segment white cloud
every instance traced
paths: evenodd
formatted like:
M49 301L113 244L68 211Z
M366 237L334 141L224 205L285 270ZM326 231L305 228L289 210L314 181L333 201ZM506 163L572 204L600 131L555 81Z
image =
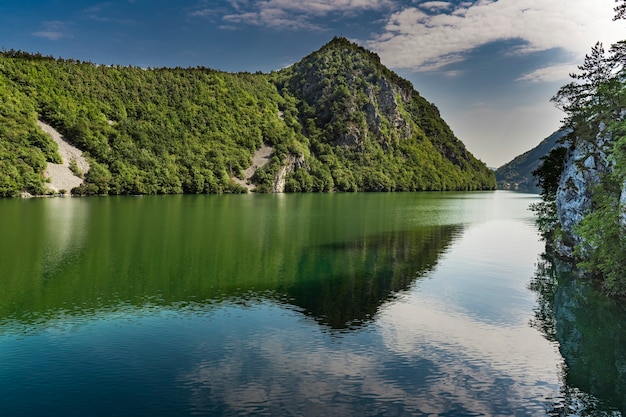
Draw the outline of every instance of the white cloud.
M47 21L42 23L42 29L38 31L32 33L32 35L38 37L48 39L54 41L59 40L63 38L70 38L73 36L67 31L67 22L57 21Z
M539 68L532 72L524 75L516 80L520 81L543 82L565 81L570 80L569 74L578 72L577 66L573 64L559 64L551 66Z
M189 13L190 16L195 17L204 17L209 16L214 14L216 12L212 9L208 8L202 8Z
M424 3L423 3L418 7L420 7L427 10L435 11L444 9L448 9L452 6L451 3L444 1L429 1Z
M313 30L319 28L301 16L293 15L280 8L265 7L257 11L236 13L223 16L222 19L225 23L230 24L242 23L250 25L261 26L279 27L285 29L309 29Z
M223 20L228 23L241 23L251 25L292 29L319 29L319 26L311 22L311 19L324 17L334 13L345 14L368 10L378 10L392 5L392 0L324 0L304 1L282 0L253 1L247 0L230 0L232 11L223 15ZM190 13L190 16L201 17L212 15L215 11L213 7L209 7L205 5Z
M524 41L524 46L517 53L527 53L560 48L572 54L579 60L598 40L610 45L622 37L622 22L612 22L614 0L579 0L574 4L569 0L481 0L473 4L463 3L451 11L434 15L426 13L419 7L407 8L393 13L389 18L383 32L365 45L378 52L387 65L396 68L408 68L418 70L427 70L441 67L464 59L464 55L475 48L495 41L517 39Z
M464 71L456 70L451 70L449 71L444 71L443 74L444 76L452 78L460 76L463 72Z

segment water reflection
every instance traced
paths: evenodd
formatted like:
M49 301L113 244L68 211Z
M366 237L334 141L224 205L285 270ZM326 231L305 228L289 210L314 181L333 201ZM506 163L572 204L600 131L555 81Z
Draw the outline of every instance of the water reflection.
M409 207L415 213L434 204L431 198L384 199L343 196L294 196L288 199L283 196L240 196L171 196L167 198L51 199L23 206L32 209L13 213L13 224L7 223L0 244L6 249L2 276L4 291L0 296L0 321L21 322L28 327L71 314L89 316L134 306L139 310L147 306L211 305L226 300L246 299L260 294L279 301L287 300L323 324L337 329L357 326L373 317L380 306L394 294L410 286L412 282L436 263L438 257L462 229L459 225L424 226L423 219L412 221L404 217ZM433 210L428 214L435 224L439 211ZM13 242L23 246L16 252Z
M8 290L0 293L0 415L31 416L46 410L48 416L111 415L156 416L205 415L287 415L440 416L566 414L577 406L581 415L620 406L608 401L625 393L620 388L608 397L595 393L611 384L599 382L603 370L614 380L621 378L620 336L614 336L614 371L592 364L593 374L585 365L601 360L585 350L602 349L603 342L589 343L588 334L599 337L594 319L580 321L587 304L555 285L550 264L533 265L542 246L526 206L532 197L509 193L404 194L388 195L226 196L187 196L87 199L89 210L75 209L79 233L53 227L59 219L40 209L44 202L6 207L14 221L1 224L19 249L32 256L24 261L11 243L0 237L0 260L8 262L0 277ZM65 259L44 274L42 267L51 259ZM49 243L58 239L59 249L50 253ZM534 272L533 294L526 284ZM557 345L562 344L565 367ZM541 301L533 313L537 293Z
M48 200L42 205L45 211L44 242L45 251L42 275L46 277L51 277L61 268L63 263L70 263L76 259L77 254L82 248L86 241L87 227L86 223L89 216L89 204L85 201L73 201L68 198L53 198Z
M333 243L305 249L298 260L298 280L284 289L291 303L303 308L306 313L312 315L318 321L334 329L353 328L371 320L376 314L380 306L411 286L417 278L421 277L435 266L439 257L462 230L461 226L444 226L440 227L421 227L410 231L388 232L380 235L366 236L350 241Z
M622 415L626 413L626 329L623 325L626 321L626 307L623 302L608 299L595 284L579 274L571 265L545 255L538 264L536 274L530 285L531 289L537 292L539 301L532 324L542 332L548 340L557 341L564 360L562 372L563 386L560 396L555 400L551 415Z
M200 414L236 415L241 414L270 415L282 414L310 416L334 415L397 416L544 415L548 404L559 392L558 376L552 367L560 360L552 344L546 344L539 333L527 325L527 304L510 302L522 294L516 287L528 279L539 246L534 228L515 222L490 222L478 224L456 238L448 248L436 258L446 262L431 264L418 272L425 278L416 285L410 285L379 309L376 318L367 326L340 333L325 332L310 319L296 328L287 323L297 318L297 312L288 312L273 304L260 303L235 312L227 308L219 313L229 317L237 314L238 320L230 321L231 331L220 333L220 342L212 342L200 356L204 359L179 375L178 381L191 393L190 402L192 409ZM468 303L462 308L450 299L451 291L470 278L476 289L462 288L467 299L475 298L488 287L495 285L508 293L489 299L490 313L478 308L476 303ZM492 253L464 253L467 247L483 246L486 241L498 246ZM396 237L392 240L418 246L414 256L424 247L410 240ZM508 236L514 236L522 251L515 245L503 245ZM498 259L512 270L489 267ZM354 246L359 250L377 246L371 242ZM451 286L446 292L439 291L441 281ZM339 250L351 252L353 245L341 245ZM396 243L381 248L397 248ZM213 355L215 351L229 353Z

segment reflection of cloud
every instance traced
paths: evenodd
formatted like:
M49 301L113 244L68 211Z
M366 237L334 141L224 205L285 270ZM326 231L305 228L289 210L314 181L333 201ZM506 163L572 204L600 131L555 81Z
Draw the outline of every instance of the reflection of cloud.
M620 39L621 26L612 23L613 0L581 0L573 7L570 0L553 0L548 2L540 0L487 0L478 2L461 4L450 13L433 14L424 12L421 8L413 7L399 10L391 15L383 33L366 45L379 52L386 64L395 68L411 68L421 70L438 68L454 62L462 61L466 53L480 46L502 40L522 40L525 46L517 52L524 53L561 48L580 57L598 40L610 43Z
M506 369L506 363L494 366L471 349L474 343L493 346L480 354L494 353L498 358L509 354L517 360L521 349L513 345L521 339L530 339L532 344L538 340L532 332L524 332L505 343L496 341L502 336L507 337L520 329L510 329L505 334L458 317L440 317L440 307L433 304L417 309L399 304L390 307L377 327L381 330L385 344L379 347L374 340L361 341L358 334L345 335L329 345L322 343L325 337L314 328L305 326L300 330L283 330L263 328L265 334L252 342L226 342L227 349L218 358L205 360L179 377L179 383L189 391L192 412L200 414L219 409L229 411L225 414L251 414L319 416L336 415L383 415L381 411L397 408L408 415L413 413L436 414L462 410L477 414L494 415L497 409L510 410L523 405L528 408L528 400L540 398L545 394L545 386L535 387L537 364L528 369ZM544 365L541 375L553 373L544 363L554 364L556 353L547 354L537 347L522 352L529 359L521 365L536 361ZM407 324L413 329L426 323L421 333L409 332L408 337L403 334ZM449 342L445 340L449 331L458 332L458 338L452 337ZM456 342L468 336L472 341L469 346ZM554 380L542 382L558 386L557 376ZM542 362L546 356L553 362ZM422 315L423 319L409 320Z
M439 303L421 299L420 305L402 304L396 305L380 318L380 323L386 345L389 349L402 355L421 356L439 363L446 360L433 346L450 348L455 345L470 362L479 362L489 358L491 367L517 380L534 380L537 376L545 375L546 365L554 364L558 354L552 349L547 349L542 336L524 322L517 326L504 327L500 324L481 323L461 313L450 312L446 314L441 314L447 308ZM512 367L511 358L515 358L518 362ZM423 344L427 339L428 345Z
M299 318L296 312L286 313L277 306L268 307L264 313L272 317L272 325L255 328L253 337L241 336L241 328L233 329L233 339L223 338L224 347L217 356L211 355L210 349L200 355L204 360L179 376L180 383L190 391L193 412L202 413L217 409L229 411L225 414L254 413L313 416L338 415L396 415L428 414L509 415L512 410L525 410L520 415L539 415L544 413L543 398L557 392L560 385L558 371L552 367L561 361L556 347L547 343L537 331L529 327L518 311L508 311L508 319L495 324L481 320L464 310L451 308L443 301L420 288L385 306L374 324L361 331L331 336L322 332L311 320ZM507 221L488 222L488 228L472 227L445 257L457 259L459 251L476 246L466 257L474 259L483 246L477 245L475 239L488 239L511 225ZM512 247L496 240L491 245L516 252L533 238L538 246L534 229L525 225L519 227L526 232L516 235L518 243ZM436 270L437 280L429 280L429 285L438 285L448 277ZM250 310L249 315L259 317L258 313ZM536 247L524 251L523 258Z

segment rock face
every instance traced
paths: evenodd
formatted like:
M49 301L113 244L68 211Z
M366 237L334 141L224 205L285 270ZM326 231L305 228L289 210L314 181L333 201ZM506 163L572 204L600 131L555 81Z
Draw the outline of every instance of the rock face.
M286 180L289 174L299 168L309 169L303 156L296 157L290 154L275 177L272 192L277 193L284 193L286 185Z
M337 49L324 52L330 54L343 54L342 59L347 67L329 68L327 59L318 59L314 56L307 58L302 62L296 64L296 73L301 75L294 86L303 85L294 89L299 96L316 110L317 119L328 124L340 124L347 127L335 132L334 145L361 148L369 136L383 144L386 140L384 130L395 132L401 139L413 135L413 128L407 120L407 116L401 113L398 101L409 102L414 89L394 85L386 78L380 74L373 72L374 65L369 61L379 59L365 52L352 49ZM362 113L365 117L365 125L355 116Z
M580 237L576 235L575 228L591 208L593 188L599 183L603 175L612 169L608 156L608 150L610 139L603 134L604 127L602 124L594 142L577 138L575 144L568 150L556 195L556 204L558 217L563 233L562 238L555 243L555 249L560 256L567 257L573 257L573 246L581 241ZM626 200L626 189L622 193L622 198Z
M318 51L294 65L290 89L300 98L313 108L318 124L326 126L331 125L337 126L330 130L333 145L361 149L368 140L378 141L385 149L392 141L406 139L415 133L415 125L410 121L411 116L404 109L413 98L415 92L412 85L383 67L378 56L361 48L357 48L344 39L336 39Z
M403 137L408 137L414 132L410 125L400 112L397 97L406 102L410 101L410 93L400 89L394 90L393 86L387 79L381 78L378 82L376 88L368 88L368 94L369 102L364 108L368 125L378 138L382 137L382 123L383 117L389 121L393 129L400 132Z

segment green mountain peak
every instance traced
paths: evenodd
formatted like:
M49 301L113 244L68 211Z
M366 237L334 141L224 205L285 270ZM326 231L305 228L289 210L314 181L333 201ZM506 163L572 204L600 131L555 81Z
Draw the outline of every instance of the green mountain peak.
M420 96L410 83L382 65L379 56L343 38L337 37L288 68L269 74L232 74L200 68L144 69L116 66L101 66L69 60L43 59L39 56L11 51L0 54L0 155L10 155L0 160L0 194L10 196L26 191L36 194L45 193L45 161L58 161L54 143L35 125L38 119L49 123L86 154L91 163L83 184L73 192L92 194L131 194L243 192L245 180L258 191L394 191L494 189L493 173L467 151L439 114L435 106ZM261 148L267 156L262 167L253 161L253 155Z

